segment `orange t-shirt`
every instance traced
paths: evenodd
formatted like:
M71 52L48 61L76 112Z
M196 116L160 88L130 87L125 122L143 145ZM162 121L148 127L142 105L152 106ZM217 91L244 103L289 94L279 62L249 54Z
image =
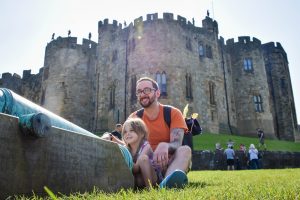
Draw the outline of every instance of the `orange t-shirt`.
M142 119L145 123L147 127L149 132L149 136L148 140L153 150L155 150L157 146L160 142L170 142L170 129L177 128L183 128L185 133L188 130L185 122L181 112L180 110L174 107L172 107L171 112L171 121L170 128L169 128L164 119L163 111L163 107L160 103L159 108L159 113L157 118L153 120L150 120L145 113L143 114ZM134 112L128 117L137 117L136 112Z

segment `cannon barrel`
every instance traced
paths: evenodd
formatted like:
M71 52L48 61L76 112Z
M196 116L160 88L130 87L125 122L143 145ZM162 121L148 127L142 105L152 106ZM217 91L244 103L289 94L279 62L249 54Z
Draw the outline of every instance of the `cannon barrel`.
M50 125L63 129L89 136L99 138L99 137L88 131L72 123L61 117L30 101L18 95L12 91L8 89L4 88L0 88L0 112L18 117L19 117L20 124L21 130L24 125L26 130L31 129L35 130L35 136L43 136L46 134L48 126ZM34 127L30 128L26 127L27 123Z

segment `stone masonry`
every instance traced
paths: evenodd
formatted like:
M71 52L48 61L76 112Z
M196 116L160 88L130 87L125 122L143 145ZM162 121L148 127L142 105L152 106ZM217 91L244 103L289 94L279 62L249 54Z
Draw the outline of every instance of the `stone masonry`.
M239 37L236 43L233 38L226 41L219 34L218 23L214 20L207 16L202 21L202 27L197 27L183 17L178 15L175 20L173 13L163 13L163 19L158 18L158 13L147 15L146 19L139 17L127 26L123 27L115 20L111 23L106 19L98 22L98 43L83 38L82 44L77 44L77 38L73 37L62 38L58 37L47 44L45 55L45 64L37 75L31 75L29 71L24 71L23 78L6 73L2 75L0 86L9 88L74 123L93 132L102 132L113 129L115 123L123 123L130 113L139 108L135 93L135 83L141 76L147 76L160 81L164 91L160 101L165 104L174 105L181 110L189 103L189 115L194 112L199 113L199 120L205 132L218 133L228 133L242 135L255 136L257 127L263 128L267 137L295 141L299 136L293 95L286 53L280 43L272 43L262 44L259 39L246 36Z

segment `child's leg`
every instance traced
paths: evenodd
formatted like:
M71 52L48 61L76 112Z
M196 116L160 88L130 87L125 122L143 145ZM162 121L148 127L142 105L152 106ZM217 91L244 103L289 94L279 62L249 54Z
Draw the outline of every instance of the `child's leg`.
M143 155L139 157L136 163L140 168L140 171L141 175L143 178L145 186L148 188L152 185L155 185L157 182L157 176L154 168L153 167L149 158L147 155Z

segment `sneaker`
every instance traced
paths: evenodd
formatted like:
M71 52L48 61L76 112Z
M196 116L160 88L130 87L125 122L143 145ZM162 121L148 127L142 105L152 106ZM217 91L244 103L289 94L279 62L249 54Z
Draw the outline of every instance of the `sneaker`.
M181 170L175 170L175 171L171 173L171 174L164 178L164 179L160 184L160 188L182 188L188 183L188 179L186 173Z

